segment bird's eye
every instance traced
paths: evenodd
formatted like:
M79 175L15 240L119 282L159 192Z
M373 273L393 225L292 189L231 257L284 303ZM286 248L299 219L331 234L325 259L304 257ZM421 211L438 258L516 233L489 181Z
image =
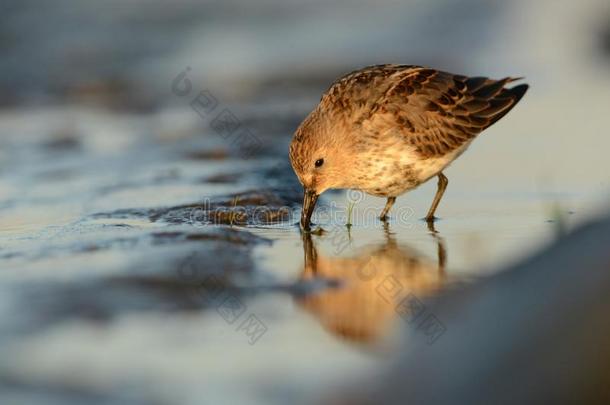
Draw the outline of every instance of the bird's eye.
M315 166L316 168L321 167L324 163L324 159L319 159L315 161Z

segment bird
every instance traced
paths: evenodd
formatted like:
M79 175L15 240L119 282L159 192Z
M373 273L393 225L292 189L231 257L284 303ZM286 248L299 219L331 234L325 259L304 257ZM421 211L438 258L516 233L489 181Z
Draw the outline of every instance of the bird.
M448 179L442 172L466 150L476 136L508 113L523 97L529 86L525 84L505 87L523 77L507 77L497 80L479 76L470 77L422 66L394 64L384 64L365 67L340 77L323 94L318 105L311 111L294 132L289 149L289 158L293 169L304 189L303 204L300 223L303 230L309 231L312 214L319 196L328 189L356 189L371 195L388 199L379 218L385 222L397 197L435 177L438 178L436 194L425 218L429 224L437 219L434 215L448 184Z

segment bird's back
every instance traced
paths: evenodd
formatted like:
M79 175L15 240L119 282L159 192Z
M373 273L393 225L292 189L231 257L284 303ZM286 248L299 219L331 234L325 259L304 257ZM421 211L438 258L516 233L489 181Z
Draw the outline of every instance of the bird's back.
M496 122L511 110L526 92L528 85L524 84L509 88L504 87L509 83L519 79L509 77L498 80L481 77L469 77L413 65L376 65L357 70L342 77L332 84L322 97L320 107L353 132L364 132L372 136L381 136L389 131L400 132L408 144L423 158L444 156L462 147L482 131Z

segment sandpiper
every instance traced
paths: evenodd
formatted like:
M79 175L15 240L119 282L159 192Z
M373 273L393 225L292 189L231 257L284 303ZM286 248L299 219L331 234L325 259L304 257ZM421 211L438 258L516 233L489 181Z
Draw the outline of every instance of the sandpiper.
M464 152L475 137L509 112L529 88L526 83L506 89L507 84L521 78L489 79L485 77L467 77L420 66L387 64L367 67L350 73L336 80L323 95L319 104L305 119L297 129L291 142L289 155L292 166L304 188L304 199L300 226L309 231L310 220L319 195L329 189L359 189L371 195L388 198L379 218L385 221L389 211L398 196L437 176L438 188L431 206L425 218L429 223L435 220L434 214L449 181L442 172L448 165Z

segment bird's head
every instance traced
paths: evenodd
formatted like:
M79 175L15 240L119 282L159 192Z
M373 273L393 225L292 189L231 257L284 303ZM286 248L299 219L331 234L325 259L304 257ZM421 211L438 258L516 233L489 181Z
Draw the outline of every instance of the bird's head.
M301 225L304 230L309 230L309 224L318 196L328 189L348 187L345 174L349 168L348 153L345 137L335 129L331 129L330 124L318 111L314 110L303 122L296 131L291 143L289 155L292 167L304 188L304 199L301 220Z

